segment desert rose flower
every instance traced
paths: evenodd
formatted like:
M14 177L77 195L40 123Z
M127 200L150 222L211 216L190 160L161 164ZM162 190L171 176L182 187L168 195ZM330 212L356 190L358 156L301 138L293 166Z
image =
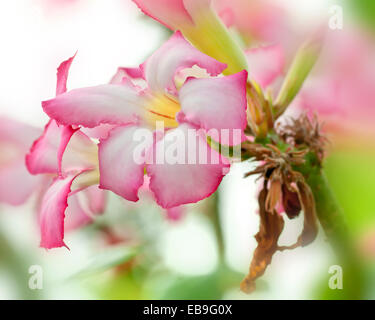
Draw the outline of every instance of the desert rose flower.
M154 193L157 203L162 207L167 209L201 200L211 195L218 187L229 166L229 161L208 145L206 133L213 130L230 132L227 138L218 137L218 142L232 145L240 142L244 137L243 132L246 127L246 88L247 74L245 70L229 76L218 76L227 66L202 53L190 45L184 38L180 32L176 32L167 42L142 64L134 75L142 74L143 84L135 86L131 78L125 75L119 85L114 83L72 90L42 103L44 111L61 125L94 128L104 124L114 125L107 138L100 139L99 150L100 188L112 191L130 201L138 201L138 189L143 185L145 170L150 179L149 189ZM177 135L186 139L191 131L198 132L193 139L193 147L184 140L177 143L177 147L183 150L185 157L193 157L182 163L178 162L174 163L153 161L165 157L170 146L177 142L172 139ZM134 156L141 143L134 138L146 128L154 131L158 123L162 123L168 130L162 134L156 130L153 139L144 142L144 151L138 158ZM180 85L176 86L174 78L184 70L195 66L205 69L209 76L204 78L189 77ZM207 155L205 164L196 157L201 154ZM241 134L236 138L238 130Z
M39 138L35 140L29 152L26 156L26 167L34 177L47 177L49 186L40 196L39 213L39 218L41 230L41 247L50 248L65 246L64 240L64 230L76 228L93 221L95 215L104 211L106 198L104 191L98 188L98 171L97 146L91 139L77 128L60 125L54 120L50 120ZM66 85L69 69L74 57L62 62L58 69L56 95L66 92ZM68 220L64 220L66 213Z

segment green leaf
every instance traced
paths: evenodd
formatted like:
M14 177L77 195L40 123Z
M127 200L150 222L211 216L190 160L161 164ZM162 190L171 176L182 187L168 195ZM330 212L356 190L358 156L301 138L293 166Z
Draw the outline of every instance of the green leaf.
M275 102L276 116L277 117L283 113L293 100L300 90L304 82L318 59L322 45L322 35L318 33L301 45L296 54L285 78L282 86Z

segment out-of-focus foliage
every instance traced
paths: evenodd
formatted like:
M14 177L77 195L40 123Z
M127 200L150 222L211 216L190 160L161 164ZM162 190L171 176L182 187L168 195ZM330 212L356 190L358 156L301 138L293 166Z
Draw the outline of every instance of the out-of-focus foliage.
M353 13L357 15L359 20L364 23L370 27L375 31L375 1L371 0L347 0L348 4L349 4L349 8L353 9Z
M375 150L337 150L332 153L327 160L325 166L328 177L332 187L346 215L350 228L353 233L359 233L365 228L375 223L375 208L374 204L375 194Z
M119 245L117 246L113 246L105 249L104 251L100 252L93 257L82 270L75 275L75 277L82 277L102 272L126 263L136 256L139 250L139 248L128 246Z

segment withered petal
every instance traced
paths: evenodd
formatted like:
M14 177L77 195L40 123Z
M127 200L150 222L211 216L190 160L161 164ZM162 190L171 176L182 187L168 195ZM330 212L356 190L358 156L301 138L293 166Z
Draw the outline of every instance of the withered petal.
M255 237L258 243L258 245L254 253L250 268L249 273L241 283L240 287L243 292L250 293L255 290L255 280L264 274L267 267L271 262L273 254L278 250L278 240L284 226L284 219L275 211L271 212L267 212L265 204L267 196L267 189L263 188L258 197L260 221L260 229Z
M299 194L288 189L288 187L283 184L282 189L282 201L285 212L287 215L289 219L293 219L298 216L301 210L302 210L298 195Z
M311 190L309 186L303 181L297 182L299 203L300 201L304 215L304 224L303 229L295 244L288 246L283 246L279 247L280 251L293 249L300 246L302 247L306 246L314 241L317 235L318 231L317 218L314 198Z
M273 212L273 211L276 207L278 202L282 199L282 185L281 178L277 178L271 180L269 191L266 198L266 210L269 212Z
M303 181L299 181L297 184L299 191L300 203L302 204L302 208L304 212L304 227L302 232L300 236L301 242L301 246L305 246L309 244L314 241L317 235L318 231L317 217L314 197L311 188Z

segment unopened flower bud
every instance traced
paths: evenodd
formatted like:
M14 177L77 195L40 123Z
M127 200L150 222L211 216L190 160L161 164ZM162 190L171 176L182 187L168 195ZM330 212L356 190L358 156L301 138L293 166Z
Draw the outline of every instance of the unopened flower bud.
M322 30L320 30L304 43L301 46L297 52L291 65L275 102L276 110L276 117L280 116L283 113L293 100L300 90L305 80L315 64L320 54L323 42L323 34Z

